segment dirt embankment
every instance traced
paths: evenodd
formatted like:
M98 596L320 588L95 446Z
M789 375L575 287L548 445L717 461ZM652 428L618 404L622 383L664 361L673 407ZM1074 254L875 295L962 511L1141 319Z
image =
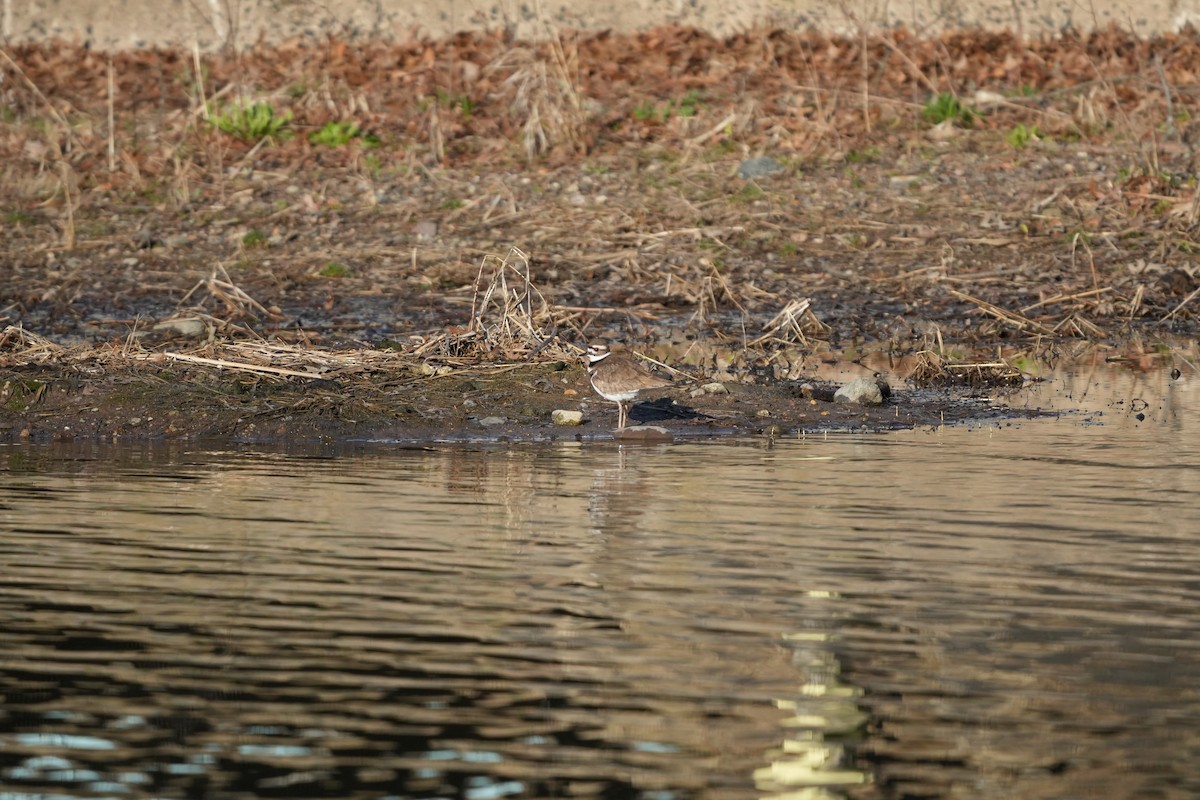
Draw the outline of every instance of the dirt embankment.
M666 28L643 34L564 36L540 46L515 43L496 32L419 43L265 47L215 58L171 50L104 54L57 46L6 49L0 127L0 375L0 435L418 437L542 429L550 409L590 403L587 418L607 423L576 362L579 344L596 337L623 341L697 380L675 396L712 419L671 421L669 427L747 430L889 424L941 419L947 408L921 410L907 387L996 363L999 376L1055 354L1070 340L1121 342L1130 354L1171 360L1175 341L1197 331L1197 198L1193 148L1200 38L1191 33L1143 41L1116 31L1039 41L977 31L921 40L900 32L865 41L766 29L721 40L686 29ZM815 405L797 389L830 362L887 372L900 400L879 413ZM733 389L725 396L690 393L713 378Z

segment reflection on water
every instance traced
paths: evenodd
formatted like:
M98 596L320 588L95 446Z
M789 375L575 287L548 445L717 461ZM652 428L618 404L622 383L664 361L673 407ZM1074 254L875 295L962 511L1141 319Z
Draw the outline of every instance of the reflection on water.
M599 797L603 798L898 797L1191 797L1200 793L1200 563L1196 389L1146 377L1138 412L1091 377L1064 386L1092 415L1067 421L782 441L727 441L640 448L596 444L292 453L213 451L192 447L0 447L0 797Z

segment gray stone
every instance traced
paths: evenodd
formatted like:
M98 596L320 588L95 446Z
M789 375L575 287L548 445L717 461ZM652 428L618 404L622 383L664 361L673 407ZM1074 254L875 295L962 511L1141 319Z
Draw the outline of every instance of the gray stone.
M195 317L171 318L157 323L153 327L153 331L172 332L191 337L204 336L209 332L209 326L205 321Z
M437 237L438 231L438 223L426 220L418 222L415 226L415 232L417 240L421 242L428 242L433 240Z
M841 403L850 403L862 405L882 405L883 398L880 388L872 378L860 377L840 388L834 393L834 401Z
M743 180L750 180L758 178L769 177L784 171L785 166L771 157L761 156L748 159L742 162L737 169L737 176Z
M479 424L486 427L496 426L505 424L507 422L506 418L497 416L488 416L490 417L485 417L478 420Z
M581 425L583 420L583 413L577 410L554 409L551 415L552 422L556 425L567 426L574 426Z

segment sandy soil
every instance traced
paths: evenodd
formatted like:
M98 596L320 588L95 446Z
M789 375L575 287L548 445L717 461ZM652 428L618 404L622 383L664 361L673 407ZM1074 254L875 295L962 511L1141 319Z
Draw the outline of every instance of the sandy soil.
M298 0L47 0L38 3L0 0L3 40L10 42L39 41L54 37L106 49L157 46L245 47L263 39L276 42L303 36L317 40L329 37L409 40L415 36L439 38L463 31L509 29L521 38L545 36L546 25L592 31L636 32L667 24L690 26L721 36L764 25L850 34L902 25L925 34L958 29L1010 29L1021 35L1038 36L1070 28L1087 31L1114 25L1142 36L1177 30L1200 19L1200 3L1184 0L1093 0L1087 4L1062 0L919 0L909 3L886 3L875 0L835 4L824 0L619 0L529 3L458 0L343 0L321 3Z

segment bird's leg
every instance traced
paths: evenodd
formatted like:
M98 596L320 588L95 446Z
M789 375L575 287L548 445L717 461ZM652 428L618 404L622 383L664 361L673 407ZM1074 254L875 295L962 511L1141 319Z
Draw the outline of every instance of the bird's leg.
M619 414L618 429L624 429L626 426L628 412L624 402L618 401Z

